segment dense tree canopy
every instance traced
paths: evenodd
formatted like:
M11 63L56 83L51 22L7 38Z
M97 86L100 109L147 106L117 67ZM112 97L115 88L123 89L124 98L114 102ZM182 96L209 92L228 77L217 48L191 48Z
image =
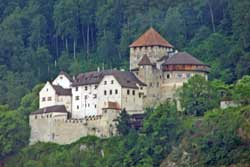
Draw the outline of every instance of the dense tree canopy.
M0 70L0 92L1 90L0 104L9 104L11 109L17 107L22 96L37 83L50 79L62 69L73 74L83 71L96 69L98 66L102 68L128 68L128 45L147 29L151 26L155 27L163 36L179 50L185 50L212 66L210 77L220 79L228 83L232 83L237 79L250 72L250 53L249 29L250 17L249 0L244 0L240 1L234 0L205 0L177 1L163 0L151 1L145 0L139 1L129 0L125 1L115 0L102 1L90 0L76 0L72 1L62 0L27 0L21 2L17 0L8 1L4 0L0 5ZM14 94L16 98L12 98Z
M179 89L177 94L178 94L182 109L188 114L192 115L201 116L207 111L217 107L219 106L219 95L216 91L216 89L212 86L210 82L206 80L203 76L197 75L188 80L188 82L183 84L183 85L184 86Z

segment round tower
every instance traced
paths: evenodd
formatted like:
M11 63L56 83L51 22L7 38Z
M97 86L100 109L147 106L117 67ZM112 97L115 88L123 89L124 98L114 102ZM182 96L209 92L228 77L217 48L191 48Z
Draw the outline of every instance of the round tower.
M140 61L143 57L145 55L147 55L149 59L152 64L155 64L157 60L161 58L171 52L173 52L173 46L158 33L155 29L151 28L148 30L130 45L130 70L140 67L138 65Z

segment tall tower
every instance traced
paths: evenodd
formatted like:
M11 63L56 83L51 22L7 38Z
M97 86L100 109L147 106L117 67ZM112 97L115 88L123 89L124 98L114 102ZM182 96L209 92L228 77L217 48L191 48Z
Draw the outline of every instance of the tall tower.
M130 70L134 69L139 67L138 64L141 60L144 55L147 55L150 60L151 64L155 64L157 60L168 54L169 52L173 52L173 46L158 33L155 29L151 28L148 30L130 45Z

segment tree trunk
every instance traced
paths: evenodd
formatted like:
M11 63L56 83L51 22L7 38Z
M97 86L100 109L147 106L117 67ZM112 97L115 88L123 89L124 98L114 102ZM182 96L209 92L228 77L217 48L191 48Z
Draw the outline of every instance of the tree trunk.
M210 1L208 1L208 5L209 7L211 20L213 31L214 32L216 32L214 20L214 15L212 7L212 3L211 5Z
M68 39L66 37L65 42L66 51L68 54Z
M73 43L74 55L74 61L76 58L76 42L75 38Z
M89 55L89 38L90 34L89 36L90 32L89 24L88 23L87 30L87 50L86 48L87 54L87 59Z

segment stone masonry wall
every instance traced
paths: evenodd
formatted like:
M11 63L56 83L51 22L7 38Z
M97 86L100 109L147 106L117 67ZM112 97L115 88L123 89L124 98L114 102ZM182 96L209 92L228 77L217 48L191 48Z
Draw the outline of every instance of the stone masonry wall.
M105 110L103 115L101 116L89 117L85 119L67 119L66 115L57 116L53 115L51 118L48 114L44 114L30 115L30 125L31 129L30 144L33 144L39 141L44 142L51 142L59 144L69 144L76 141L82 137L89 135L94 135L100 137L108 137L112 136L116 134L116 126L114 121L117 117L119 113L118 111L109 109L110 110Z

